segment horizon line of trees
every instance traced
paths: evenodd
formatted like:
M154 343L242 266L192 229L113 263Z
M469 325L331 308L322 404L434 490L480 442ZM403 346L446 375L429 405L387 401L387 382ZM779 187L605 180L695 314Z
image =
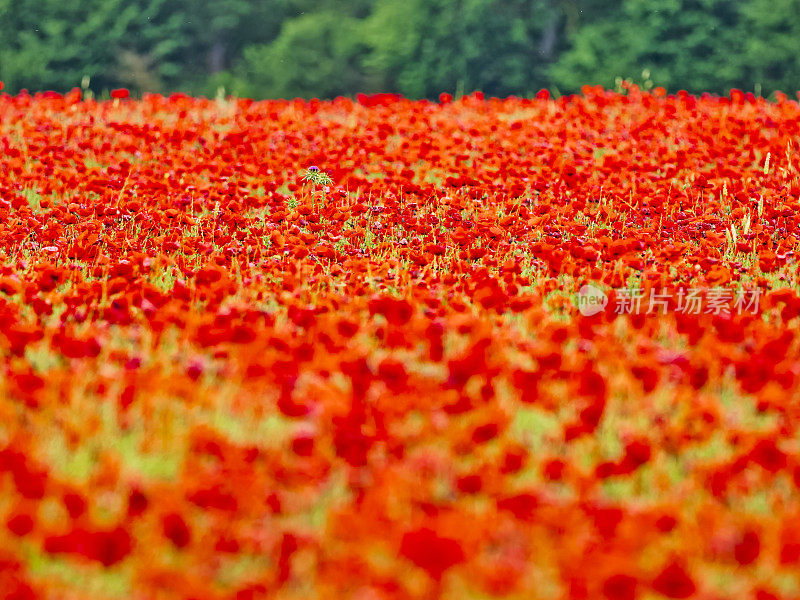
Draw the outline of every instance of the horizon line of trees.
M576 92L584 84L612 87L622 78L647 87L657 85L672 91L727 93L732 87L766 95L778 90L792 94L800 88L800 0L623 0L615 3L593 0L234 0L0 0L0 78L7 92L53 90L61 92L80 86L98 93L121 86L140 92L177 92L213 96L220 88L234 95L258 98L330 97L360 93L393 92L412 98L435 97L443 91L457 95L477 90L493 96L531 95L543 87L562 93Z

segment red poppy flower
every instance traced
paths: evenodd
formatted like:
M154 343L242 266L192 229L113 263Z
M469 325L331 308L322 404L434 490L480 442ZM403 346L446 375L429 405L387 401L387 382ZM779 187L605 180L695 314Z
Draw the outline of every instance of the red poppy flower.
M439 536L436 532L431 529L423 527L415 530L406 532L403 536L400 547L400 555L410 560L419 567L426 571L433 579L440 580L445 572L452 567L463 562L466 557L462 546L455 540Z
M656 576L651 585L655 591L669 598L689 598L696 592L696 585L684 568L676 562L671 562Z
M185 548L191 541L191 532L183 517L176 513L169 513L162 518L162 525L164 536L172 542L178 549Z
M637 579L631 576L624 574L616 574L607 578L603 584L602 590L605 597L611 600L634 600L637 596Z

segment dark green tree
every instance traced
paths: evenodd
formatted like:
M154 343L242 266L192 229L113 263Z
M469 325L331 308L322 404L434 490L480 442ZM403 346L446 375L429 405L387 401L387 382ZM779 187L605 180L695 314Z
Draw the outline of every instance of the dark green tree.
M750 0L741 6L743 39L741 62L747 80L740 85L745 87L760 86L765 94L777 90L792 94L800 89L800 0Z
M234 77L228 79L228 84L236 94L260 97L318 97L325 98L362 91L368 83L360 63L366 51L362 32L363 20L331 9L290 18L285 22L278 37L269 44L256 44L245 49L243 59L236 70Z
M125 10L124 3L118 0L77 2L50 0L32 3L21 0L0 0L0 77L10 90L28 87L35 89L55 88L62 90L79 85L83 76L102 78L116 60L113 51L126 26L125 22L130 18L130 10Z
M479 89L490 95L529 94L543 87L556 87L563 92L577 91L584 83L613 86L617 77L641 81L646 70L654 84L674 90L726 92L731 86L768 93L778 88L791 94L800 87L800 0L622 0L618 4L600 0L369 0L219 0L0 0L0 77L11 94L20 89L65 91L88 79L95 93L122 85L137 91L179 91L214 94L221 85L235 94L259 97L324 97L361 92L392 91L411 97L435 97L441 92L459 93Z
M232 91L262 96L313 96L328 97L345 93L385 91L399 92L410 97L436 96L443 91L454 93L479 89L491 94L531 93L546 84L545 68L557 51L561 26L558 8L544 1L503 0L412 0L402 3L391 0L379 0L373 3L346 3L329 0L310 12L287 20L277 38L270 44L254 46L245 50Z
M146 88L158 88L165 84L174 84L180 72L180 51L187 39L182 17L174 12L170 0L43 0L33 3L22 0L0 0L0 78L11 92L24 87L35 90L50 89L65 91L80 84L88 77L94 90L100 90L122 85Z
M292 0L222 0L211 2L204 0L180 0L181 10L188 21L190 44L184 51L182 65L182 78L192 91L213 94L218 85L225 85L232 80L228 70L240 61L245 49L252 45L269 43L276 38L285 19L295 13Z
M411 97L434 96L443 91L454 93L467 92L478 89L493 95L523 94L533 92L545 85L545 67L553 55L557 42L558 15L556 10L545 2L532 2L520 0L411 0L402 4L386 0L379 0L366 23L366 39L371 49L365 60L365 67L379 78L382 87Z
M125 85L139 91L157 91L176 90L186 86L187 78L187 56L193 56L194 33L186 1L164 0L136 0L123 3L131 13L119 27L122 32L111 49L111 54L117 57L108 76L113 84Z
M599 84L610 87L618 76L641 82L643 71L649 74L655 84L671 90L684 89L694 92L711 91L724 93L731 87L746 87L751 90L754 82L745 65L744 58L747 42L751 35L742 16L747 9L747 3L734 0L625 0L599 19L583 24L570 38L571 48L564 53L550 71L554 83L563 90L576 91L584 84ZM770 36L769 25L762 28L764 35Z

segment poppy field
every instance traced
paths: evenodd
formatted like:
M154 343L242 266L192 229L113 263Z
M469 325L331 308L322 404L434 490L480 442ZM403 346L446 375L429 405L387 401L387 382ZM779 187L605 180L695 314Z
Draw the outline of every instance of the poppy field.
M622 94L589 87L575 96L496 99L479 94L417 102L386 94L324 101L262 101L147 95L137 100L118 89L107 102L81 98L81 93L0 96L0 587L2 598L27 599L523 599L800 598L800 304L797 255L800 232L800 104L780 93L772 102L734 90L726 97L629 89ZM595 304L582 305L582 289L595 290Z

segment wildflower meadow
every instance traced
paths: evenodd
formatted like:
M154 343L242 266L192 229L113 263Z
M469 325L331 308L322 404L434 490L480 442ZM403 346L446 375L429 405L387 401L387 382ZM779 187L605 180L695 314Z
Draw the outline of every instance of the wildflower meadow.
M800 227L800 104L783 93L770 100L734 90L727 96L677 94L629 85L617 92L587 86L577 95L494 98L478 94L414 101L387 94L329 100L253 100L114 92L108 100L82 97L82 92L0 95L0 593L13 600L483 599L796 598L800 595L800 309L797 256Z

